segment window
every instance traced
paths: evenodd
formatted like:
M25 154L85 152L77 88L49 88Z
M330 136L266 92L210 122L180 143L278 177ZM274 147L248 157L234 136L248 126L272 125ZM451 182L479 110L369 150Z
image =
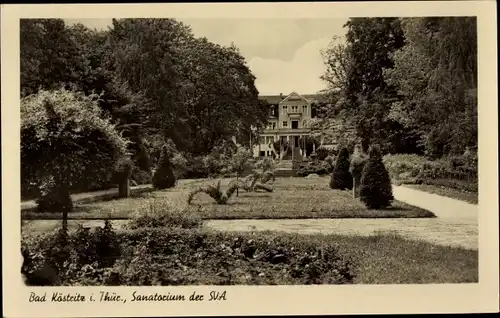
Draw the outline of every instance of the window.
M297 113L298 111L298 106L294 106L290 107L292 108L292 113Z
M275 108L273 105L271 108L271 116L275 116Z
M265 137L260 137L259 142L261 145L264 144L265 144Z
M288 122L287 121L283 121L283 127L286 128L287 128L288 124Z
M267 138L266 136L266 144L269 145L269 144L274 142L274 138L272 136L268 136Z
M303 113L306 114L307 114L307 107L305 104L303 107Z
M283 106L283 112L286 113L287 111L287 106Z
M272 124L272 128L273 130L276 129L276 124L274 121Z

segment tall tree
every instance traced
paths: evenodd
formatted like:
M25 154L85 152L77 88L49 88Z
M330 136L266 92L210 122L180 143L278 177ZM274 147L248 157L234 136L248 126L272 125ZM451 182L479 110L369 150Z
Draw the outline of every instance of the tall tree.
M352 18L345 25L348 29L346 36L347 43L346 52L350 60L346 81L345 100L343 107L353 119L358 135L362 142L363 149L367 151L370 143L380 143L385 151L399 152L390 141L403 139L410 132L403 131L403 127L395 121L388 117L390 106L397 97L396 90L384 80L384 70L392 68L394 64L391 57L393 53L404 45L404 38L399 19L395 18Z
M447 17L445 18L411 18L403 19L402 26L406 40L406 45L394 54L395 68L384 71L387 81L398 89L401 99L393 104L390 116L405 126L418 132L427 153L432 156L440 156L450 153L461 154L468 148L477 148L477 40L476 17Z

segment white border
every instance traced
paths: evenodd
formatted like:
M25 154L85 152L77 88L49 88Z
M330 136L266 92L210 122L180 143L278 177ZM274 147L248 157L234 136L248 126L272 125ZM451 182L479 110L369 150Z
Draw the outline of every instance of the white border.
M93 5L3 5L1 22L2 66L2 160L3 261L3 279L4 317L108 316L157 316L296 314L428 313L493 312L498 311L498 226L497 93L496 6L494 1L470 1L442 2L427 2L306 3L161 4ZM177 287L105 288L107 291L118 291L123 294L133 289L137 290L181 292L227 290L228 300L223 302L182 303L178 302L115 305L98 303L88 304L34 304L27 301L30 288L21 285L19 270L20 226L19 208L20 204L19 181L20 156L19 149L19 99L20 93L19 58L19 18L95 18L156 17L195 18L327 18L363 16L465 16L478 16L479 120L480 205L479 226L479 284L316 286L263 286L259 287L239 286L213 288L208 286ZM104 288L67 288L87 294ZM48 292L65 288L42 288Z

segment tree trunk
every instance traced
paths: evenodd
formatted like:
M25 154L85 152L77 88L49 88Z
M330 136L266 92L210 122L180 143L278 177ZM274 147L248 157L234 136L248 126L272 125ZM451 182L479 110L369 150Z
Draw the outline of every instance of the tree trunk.
M239 174L238 172L236 177L238 188L237 186L236 193L237 198L239 195Z
M353 180L353 185L352 192L353 198L356 198L357 196L356 185L357 187L356 183L356 179L354 177Z
M119 197L122 198L126 198L130 196L130 179L128 178L120 182L119 187Z

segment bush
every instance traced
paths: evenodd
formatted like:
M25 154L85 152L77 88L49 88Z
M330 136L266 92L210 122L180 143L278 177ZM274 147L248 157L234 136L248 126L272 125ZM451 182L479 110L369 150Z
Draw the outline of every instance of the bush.
M348 189L352 189L352 184L353 182L351 173L349 171L349 153L347 148L342 148L337 158L335 166L331 177L330 186L333 189L338 189L343 190Z
M122 256L119 238L112 228L111 223L107 220L104 227L91 229L80 227L74 233L68 234L62 228L51 233L22 238L22 252L24 259L22 271L26 278L26 284L42 286L53 285L73 285L77 284L90 285L102 284L104 269L112 267L117 259Z
M154 201L150 201L137 215L132 218L128 225L129 229L150 228L162 227L173 228L177 227L184 228L196 228L201 226L203 221L199 216L194 214L185 212L185 208L163 200L159 205Z
M152 182L152 177L151 172L142 170L135 166L132 172L131 179L132 185L144 185L151 184Z
M321 148L316 149L317 159L320 160L324 160L329 156L333 154L331 151L325 148L321 147Z
M350 260L342 257L333 244L318 244L296 235L248 234L238 234L189 229L172 228L167 231L163 228L143 228L135 230L128 230L116 234L116 241L121 243L119 257L115 253L108 267L103 267L104 263L96 260L96 255L92 251L93 245L74 244L76 236L81 239L98 236L91 232L89 235L75 234L70 235L72 255L77 256L76 245L85 257L69 257L65 263L68 270L60 278L61 285L119 285L140 286L163 285L264 285L348 284L353 282L354 276ZM25 239L22 244L31 251L30 255L43 257L51 253L47 248L39 249L40 243L32 239Z
M372 146L369 151L369 158L362 172L360 195L361 200L369 209L377 209L389 206L394 198L393 198L391 181L388 173L383 163L379 148L375 146Z
M297 171L297 175L302 177L306 177L307 175L312 174L325 175L332 172L332 166L328 163L324 161L312 161L310 162L302 163L299 167Z
M323 160L326 162L330 165L331 169L330 173L332 170L333 172L333 167L335 166L336 158L336 156L334 155L329 155Z
M125 152L128 141L123 139L109 119L104 117L98 105L98 97L94 95L90 96L65 90L49 91L41 90L36 94L21 99L21 163L23 184L35 184L42 187L41 210L63 211L63 219L71 208L69 193L70 189L79 188L85 185L105 183L109 177L109 173L115 163Z
M368 161L368 157L361 151L360 147L356 147L352 156L351 157L350 168L349 170L354 180L354 184L356 196L358 196L361 183L362 174L364 167Z
M384 156L383 161L392 179L405 183L426 183L431 182L436 179L445 179L461 181L459 184L463 184L468 183L477 189L477 158L474 159L474 155L466 154L462 156L447 157L437 160L430 160L425 157L416 155L406 155L399 154L395 155L388 155Z
M156 189L164 189L173 187L176 183L176 179L174 174L172 165L170 159L170 154L166 144L162 149L162 153L161 153L159 162L158 167L153 176L153 187Z
M69 189L56 183L52 176L48 176L41 183L39 189L39 196L36 200L38 212L69 212L73 210L73 205L69 190Z
M134 163L131 159L126 157L123 157L118 159L115 165L113 175L113 182L119 184L124 182L132 176L132 173L135 167Z

